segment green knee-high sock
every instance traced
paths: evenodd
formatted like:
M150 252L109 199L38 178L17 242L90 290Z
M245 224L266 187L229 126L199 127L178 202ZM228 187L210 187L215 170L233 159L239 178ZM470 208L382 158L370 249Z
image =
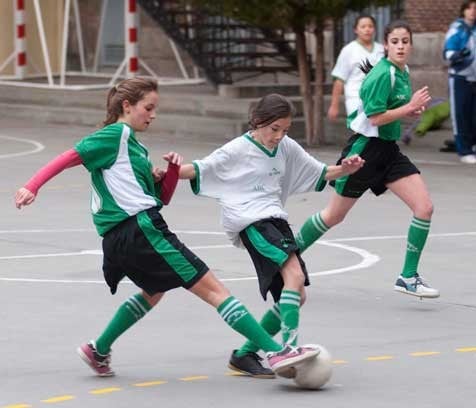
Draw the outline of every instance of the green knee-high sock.
M299 322L300 297L300 293L292 290L283 290L279 302L280 306L281 324L283 344L289 343L295 346L297 343L297 338Z
M330 227L327 226L322 219L320 213L316 213L307 219L301 228L295 239L301 253L305 251L308 247L321 237L324 233L328 231Z
M407 246L404 266L401 275L405 278L410 278L416 274L421 253L424 247L429 232L431 220L425 220L413 217L408 233L407 240Z
M136 294L127 299L119 308L114 316L106 328L96 341L96 348L98 353L104 355L109 353L112 343L122 334L143 317L152 308L146 300L141 294Z
M281 322L279 304L274 304L272 308L267 311L261 319L260 324L267 333L272 337L280 331L281 327ZM241 348L236 351L236 356L240 357L248 353L256 353L261 349L256 344L249 340L247 340Z
M232 296L231 296L218 306L217 310L225 322L233 329L243 335L254 343L258 345L259 348L267 352L272 351L280 351L283 347L273 340L270 336L260 325L248 311L244 305L239 300Z

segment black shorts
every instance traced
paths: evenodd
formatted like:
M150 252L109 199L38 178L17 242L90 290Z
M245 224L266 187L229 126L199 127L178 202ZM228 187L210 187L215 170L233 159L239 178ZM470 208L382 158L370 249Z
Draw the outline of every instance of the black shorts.
M305 286L309 286L309 281L306 266L299 253L298 247L295 241L293 233L286 220L278 218L268 218L253 223L244 230L240 232L240 237L243 243L251 257L255 267L259 284L260 292L265 300L266 300L268 290L272 295L275 302L279 301L284 284L281 273L282 267L292 253L296 253L305 277Z
M191 288L209 269L206 264L187 248L168 227L161 215L158 207L141 212L134 216L130 217L105 234L102 244L104 256L103 261L103 267L104 277L113 295L116 291L119 282L126 276L149 295L167 291L178 287Z
M407 176L420 173L417 167L410 161L408 157L401 153L399 146L395 141L388 141L375 137L368 137L357 134L355 134L349 138L348 143L342 152L337 164L341 163L342 159L354 154L358 154L366 161L363 167L354 174L342 177L330 183L339 195L347 197L358 198L369 188L377 196L385 192L388 184Z

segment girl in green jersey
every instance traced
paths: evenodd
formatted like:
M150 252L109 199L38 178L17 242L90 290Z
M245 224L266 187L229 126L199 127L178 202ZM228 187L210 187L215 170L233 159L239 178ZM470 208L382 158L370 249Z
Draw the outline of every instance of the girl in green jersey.
M348 118L348 124L353 133L342 153L340 160L353 154L359 154L365 161L363 168L351 175L339 178L334 183L335 189L329 202L325 209L311 216L301 228L297 238L297 242L302 252L330 229L342 221L360 197L369 189L377 196L389 189L411 209L413 214L408 233L405 261L401 273L393 288L399 292L420 297L435 298L439 296L439 291L429 286L417 272L418 263L429 232L433 206L428 190L416 166L401 152L396 142L400 137L400 120L405 117L420 115L431 99L427 86L412 93L407 64L412 47L412 30L404 21L395 21L386 27L384 34L384 44L386 56L373 67L369 64L363 64L363 70L368 72L359 93L361 101L359 106Z

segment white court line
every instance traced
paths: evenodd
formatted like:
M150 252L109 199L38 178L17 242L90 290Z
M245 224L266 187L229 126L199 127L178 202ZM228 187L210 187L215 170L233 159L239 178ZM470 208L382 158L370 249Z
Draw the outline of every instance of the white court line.
M34 154L43 150L45 147L44 145L36 141L28 139L12 137L1 135L0 134L0 139L4 139L16 141L23 143L26 143L31 144L35 147L33 149L21 152L15 153L4 154L0 155L0 159L17 157L27 155Z
M350 251L362 257L362 261L357 264L346 267L317 272L308 274L311 276L321 276L338 274L366 268L371 266L379 261L380 257L365 250L358 248L346 245L327 242L322 241L317 243L326 246L334 247ZM23 282L50 283L85 283L104 284L104 281L64 280L38 279L22 278L0 278L0 281ZM85 250L80 252L56 254L28 255L24 256L2 257L0 259L22 259L48 257L63 256L98 255L102 255L102 250ZM213 245L209 246L191 246L188 248L192 250L201 249L211 249L232 248L232 245ZM250 277L220 279L224 282L231 282L257 280L256 276ZM126 283L133 283L125 280Z
M318 241L317 244L339 248L353 252L362 257L362 261L357 264L346 267L312 273L309 276L321 276L338 274L366 268L370 267L379 261L380 257L360 248L336 243L340 242L374 240L401 239L406 239L407 235L390 235L388 236L369 236L344 238ZM82 250L84 251L65 253L40 254L0 257L0 260L28 259L37 258L95 255L102 255L102 250ZM0 281L38 282L47 283L90 283L103 284L103 281L58 280L33 279L23 278L0 278ZM462 236L476 236L476 232L463 232L459 233L451 233L429 234L429 238L459 237ZM202 249L218 249L233 248L230 243L225 245L190 246L189 248L193 250ZM184 234L187 233L192 234L197 233L201 234L220 235L224 235L224 232L190 231L176 231ZM16 230L8 231L3 230L0 233L27 233L31 231L44 232L50 232L54 230L25 230L21 231ZM231 278L223 279L223 281L239 281L256 280L256 277L244 277L242 278ZM66 232L77 231L79 230L55 230L55 231ZM81 231L94 231L92 230L80 230Z

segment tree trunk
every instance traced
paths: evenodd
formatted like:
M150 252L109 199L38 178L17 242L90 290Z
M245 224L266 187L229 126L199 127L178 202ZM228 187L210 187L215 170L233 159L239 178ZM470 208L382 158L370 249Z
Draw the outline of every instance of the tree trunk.
M315 106L314 113L315 113L313 126L316 132L312 135L316 137L317 144L323 144L326 140L324 118L324 94L323 90L324 86L324 28L323 24L318 22L315 27L314 32L316 43L315 56L316 54L315 75L314 102Z
M300 92L302 98L304 119L305 119L305 131L306 143L309 147L313 142L314 128L314 124L312 118L313 104L310 77L310 69L307 57L307 50L304 30L295 29L294 31L296 38L296 48L299 72Z

